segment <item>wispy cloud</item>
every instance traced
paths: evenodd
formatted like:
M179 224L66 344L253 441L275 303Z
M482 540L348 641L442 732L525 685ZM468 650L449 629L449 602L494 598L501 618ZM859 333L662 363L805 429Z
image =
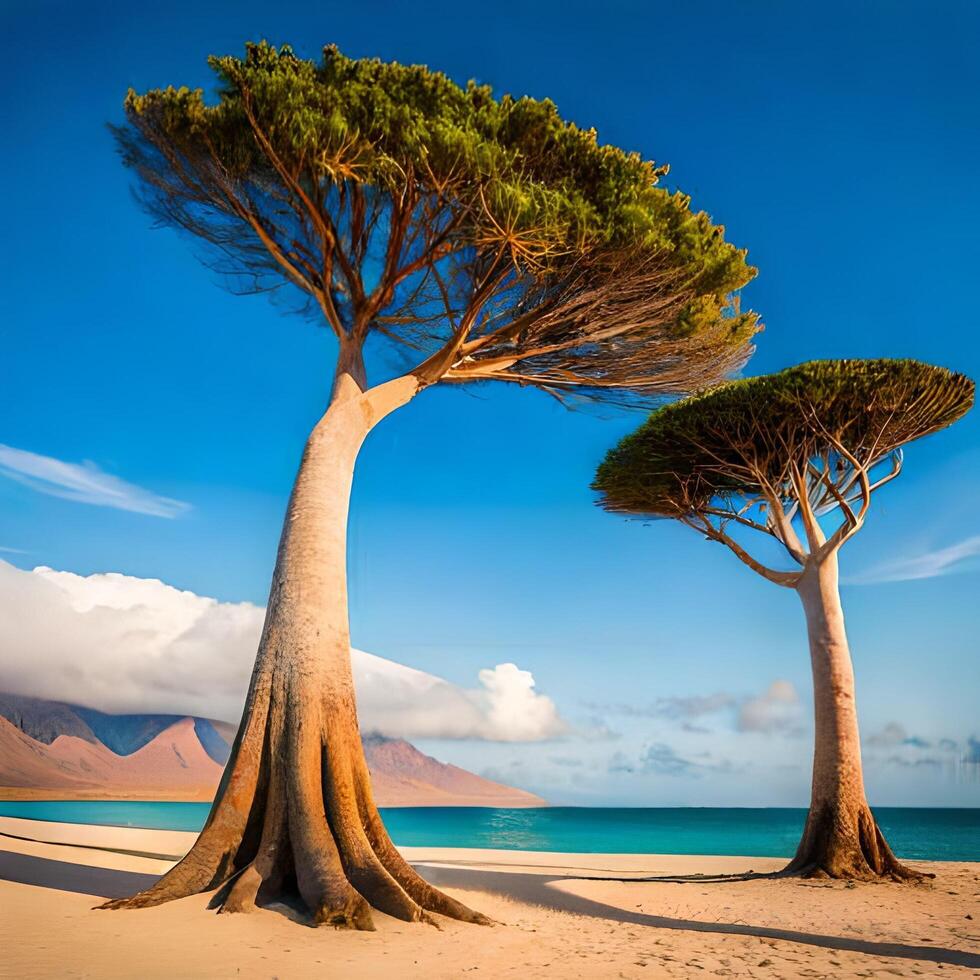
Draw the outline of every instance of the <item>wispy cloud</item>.
M723 692L717 692L710 695L704 696L670 697L660 698L653 707L652 715L673 719L690 719L718 712L735 704L736 699L733 695Z
M28 554L29 552L23 549L16 548L3 546L0 546L0 552L6 553L17 554Z
M93 462L70 463L55 458L0 444L0 475L25 485L41 493L68 500L166 518L172 518L190 509L190 505L181 501L161 496L103 471Z
M967 562L980 554L980 535L973 535L953 545L904 558L889 560L847 579L849 583L862 585L914 580L932 578L964 570Z
M646 773L653 773L663 775L681 775L689 773L698 768L698 764L692 760L682 756L672 747L664 743L655 743L645 747L640 757L639 764L639 771Z
M664 776L691 776L699 779L705 772L733 772L737 767L730 759L717 759L711 752L702 752L695 756L683 755L671 746L662 742L645 745L637 758L631 758L621 751L613 754L608 761L607 768L610 773L621 773L643 775L654 774Z
M880 765L907 768L937 767L952 770L961 770L965 766L976 766L980 761L980 741L974 735L962 740L947 737L927 738L909 733L903 725L894 721L887 724L880 730L866 737L864 741L869 750L868 761Z
M718 692L708 695L662 697L649 704L640 705L624 703L610 704L601 704L593 702L585 702L585 707L598 711L629 717L638 718L690 719L716 713L737 704L737 700L734 695L724 692Z
M802 709L799 696L794 686L789 681L776 679L764 693L759 696L745 699L740 706L736 722L736 729L741 732L780 733L798 735L802 733L801 725Z
M586 703L586 707L596 711L631 718L667 719L681 722L680 728L688 733L705 734L711 731L700 719L710 720L710 716L726 716L732 720L736 732L797 735L801 733L802 709L799 696L794 686L788 680L776 679L762 694L741 696L723 691L702 695L661 697L646 705Z
M883 729L864 738L867 745L878 748L888 748L903 745L911 745L917 747L927 747L928 743L920 737L910 736L904 726L894 721L885 725Z

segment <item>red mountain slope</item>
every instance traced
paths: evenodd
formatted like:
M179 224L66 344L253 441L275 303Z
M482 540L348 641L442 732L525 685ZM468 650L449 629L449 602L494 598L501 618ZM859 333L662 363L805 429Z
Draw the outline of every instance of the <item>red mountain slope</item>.
M60 735L49 745L34 740L0 717L0 784L6 797L156 799L210 800L223 769L207 755L195 733L192 718L183 719L161 733L131 755L119 756L99 742L86 741L76 736Z
M97 740L92 741L73 735L57 735L49 745L34 739L0 716L0 799L150 799L204 801L211 800L223 769L204 750L191 718L180 719L130 755L118 755ZM521 807L546 805L541 799L529 793L499 784L426 756L406 741L367 735L364 742L376 798L380 806L476 806ZM221 736L232 739L231 726L222 726Z
M363 740L375 795L380 806L453 806L532 807L546 805L542 799L530 793L488 780L455 766L443 763L424 754L404 740L365 735Z

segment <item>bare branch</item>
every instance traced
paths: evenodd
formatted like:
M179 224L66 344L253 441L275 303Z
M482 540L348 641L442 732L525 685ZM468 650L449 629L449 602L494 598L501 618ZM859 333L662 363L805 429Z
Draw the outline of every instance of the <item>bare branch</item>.
M692 528L701 532L711 539L724 544L745 564L760 575L773 583L790 588L795 587L801 577L801 573L783 572L767 567L757 560L723 531L712 526L707 520L703 519L699 522L694 515L680 517L681 522Z

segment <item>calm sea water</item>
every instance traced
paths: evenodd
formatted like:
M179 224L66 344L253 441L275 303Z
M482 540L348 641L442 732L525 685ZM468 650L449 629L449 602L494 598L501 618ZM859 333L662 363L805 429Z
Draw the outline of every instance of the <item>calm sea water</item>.
M397 845L472 847L588 853L668 853L790 857L796 848L807 811L787 808L596 808L556 807L535 809L460 808L388 808L381 813ZM926 860L980 861L980 809L877 808L875 814L894 851L903 858ZM209 810L209 803L66 801L0 801L0 815L63 822L190 831L200 830Z

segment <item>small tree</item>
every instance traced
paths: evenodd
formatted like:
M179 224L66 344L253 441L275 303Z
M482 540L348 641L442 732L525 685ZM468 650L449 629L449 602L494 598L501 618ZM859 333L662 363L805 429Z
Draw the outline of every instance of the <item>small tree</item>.
M664 169L596 141L596 135L561 120L552 102L495 97L476 83L463 88L427 68L348 59L329 46L318 64L264 43L248 46L246 56L210 59L221 83L213 105L198 91L168 88L126 97L126 123L115 131L126 164L136 172L141 201L160 222L183 230L208 247L206 258L240 290L273 290L333 332L337 347L336 369L324 392L328 407L307 441L285 519L263 633L239 732L206 826L187 857L149 890L111 907L147 906L223 885L215 901L226 912L298 892L315 921L371 929L370 906L415 921L428 910L475 922L486 920L424 882L392 845L375 806L358 732L350 659L346 580L346 523L355 459L371 427L429 385L497 380L536 387L558 396L643 398L717 381L748 356L757 319L732 307L730 294L754 274L705 214L691 212L688 198L656 186ZM374 350L400 365L394 379L369 382L365 350Z
M803 838L787 872L843 878L919 877L895 860L865 800L853 674L838 588L838 551L864 524L874 492L900 474L904 444L956 422L972 405L974 384L964 376L909 360L813 361L772 375L730 383L703 395L661 408L609 453L599 468L594 486L601 494L601 505L614 512L672 517L728 547L748 566L771 582L797 590L806 616L814 684L815 742L811 803ZM780 543L795 568L784 571L762 563L735 536L745 530L765 533Z

